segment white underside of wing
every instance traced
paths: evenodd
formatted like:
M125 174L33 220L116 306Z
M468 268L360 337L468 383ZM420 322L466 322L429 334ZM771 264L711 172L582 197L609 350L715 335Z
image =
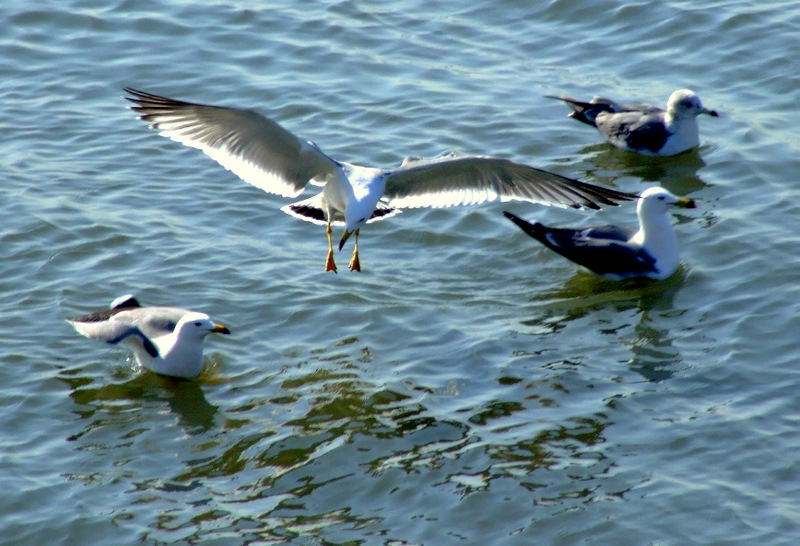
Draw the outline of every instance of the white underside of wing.
M465 192L462 189L457 191L445 191L437 193L417 195L412 195L396 198L389 200L391 206L399 208L421 208L425 207L436 208L452 207L454 206L476 204L496 199L497 195L488 195L489 192ZM483 195L473 195L476 193L480 193Z
M520 199L514 196L502 195L489 188L478 188L474 189L461 189L445 190L438 192L403 196L387 200L390 206L398 208L438 208L475 205L498 200L506 202ZM554 204L548 201L527 199L528 201L548 206Z
M226 146L216 148L202 143L180 131L174 130L162 130L159 134L172 140L200 150L222 166L235 174L244 181L267 192L287 197L297 197L304 189L297 189L294 184L287 181L278 173L272 171L240 154L231 153Z

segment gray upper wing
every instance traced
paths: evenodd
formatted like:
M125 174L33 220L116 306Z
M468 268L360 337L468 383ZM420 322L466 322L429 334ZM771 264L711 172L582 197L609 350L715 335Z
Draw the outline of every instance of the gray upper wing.
M613 241L607 241L601 244L591 244L574 248L570 251L560 252L566 257L586 267L599 275L617 275L621 277L627 277L655 272L655 265L656 261L648 252L641 248L634 248L624 243Z
M573 261L600 275L617 275L624 278L654 272L656 260L645 249L627 242L636 230L630 228L608 225L578 229L545 228L546 234L539 240L553 250Z
M145 307L121 312L116 315L112 318L111 322L118 321L127 323L137 328L146 336L152 339L167 335L173 332L177 324L183 316L190 311L184 309L171 307Z
M630 148L636 150L648 150L655 153L662 148L671 134L664 124L662 113L643 114L639 112L622 112L624 113L602 115L598 116L596 123L599 130L605 137L611 140L622 141Z
M592 226L584 228L578 230L579 237L590 240L603 240L627 242L634 235L637 230L632 228L613 225L602 225L598 226Z

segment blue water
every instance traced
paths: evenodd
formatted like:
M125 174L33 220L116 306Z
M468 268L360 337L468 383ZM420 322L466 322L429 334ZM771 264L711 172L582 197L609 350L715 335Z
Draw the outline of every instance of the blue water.
M742 2L480 1L468 4L392 0L383 2L63 1L0 3L0 167L2 171L0 246L0 443L0 542L8 544L256 543L263 544L792 544L800 533L800 494L795 455L800 447L798 238L800 146L795 119L800 87L800 7L791 2ZM673 213L684 260L678 274L658 284L602 282L537 244L502 217L503 209L550 224L634 223L632 205L590 213L516 203L411 211L364 228L360 243L363 274L348 272L343 251L338 275L324 272L325 230L279 212L289 201L247 185L198 152L157 136L125 108L121 88L127 85L186 100L256 109L343 161L389 168L408 155L432 157L446 152L500 156L630 192L657 184L697 200L699 209ZM132 291L147 304L179 305L208 312L234 332L206 340L206 371L195 381L176 381L139 370L124 349L80 338L65 321ZM701 149L674 158L654 159L615 150L547 94L663 103L675 88L691 87L720 118L701 118Z

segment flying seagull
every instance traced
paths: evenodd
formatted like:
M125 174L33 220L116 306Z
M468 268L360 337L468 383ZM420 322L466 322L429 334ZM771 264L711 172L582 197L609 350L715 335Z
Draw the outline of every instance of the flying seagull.
M555 206L595 209L637 196L578 181L504 159L486 157L446 156L433 159L408 158L397 169L383 169L357 166L335 160L323 153L316 144L302 140L275 122L251 110L204 105L176 100L125 87L126 99L135 104L131 108L163 136L200 150L247 182L267 192L287 197L298 197L308 183L323 187L322 192L312 197L283 207L283 211L298 218L327 226L328 248L326 271L336 271L331 238L332 224L346 226L338 246L340 251L351 234L355 234L355 245L349 269L360 271L358 252L359 230L364 224L396 214L403 208L440 207L475 204L495 200L520 200Z
M212 321L208 314L172 307L142 307L133 295L125 295L114 300L109 308L68 320L80 335L115 345L125 340L132 348L135 356L140 365L160 374L192 379L201 373L203 365L203 340L210 333L230 334L228 328Z
M589 102L582 102L567 96L547 96L565 102L572 111L568 116L587 124L596 127L608 142L619 148L652 156L672 156L699 146L699 131L696 117L702 113L716 118L719 113L704 107L699 97L689 89L681 89L672 93L668 100L666 110L657 106L648 104L630 104L624 105L603 97L596 97Z
M660 280L668 278L676 271L680 260L676 235L667 213L674 206L697 208L693 200L677 197L661 187L651 187L642 193L637 205L639 229L633 229L609 225L573 229L548 227L539 223L530 223L509 212L503 213L526 233L557 253L608 280L622 280L635 277L644 277Z

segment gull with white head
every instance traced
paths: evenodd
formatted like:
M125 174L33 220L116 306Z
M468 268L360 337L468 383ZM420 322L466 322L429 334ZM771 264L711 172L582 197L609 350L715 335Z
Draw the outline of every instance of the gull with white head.
M653 156L672 156L700 146L697 116L704 114L714 117L719 117L717 112L704 107L699 97L689 89L681 89L672 93L668 100L666 109L650 104L621 104L603 97L596 97L589 102L582 102L567 96L549 96L566 103L572 111L568 116L587 124L596 127L608 142L619 148Z
M253 111L183 102L126 87L127 99L135 104L131 108L163 136L200 150L247 182L267 192L287 197L298 197L308 183L323 187L322 192L310 198L282 207L284 212L302 219L327 226L328 248L326 270L336 272L331 237L331 224L344 224L345 229L339 244L339 251L351 235L355 233L355 246L349 268L359 271L358 241L359 229L369 222L382 219L397 213L403 208L440 207L475 204L495 200L520 200L555 206L595 209L621 201L634 199L635 195L604 188L500 158L447 156L429 160L408 159L395 169L368 168L337 161L324 153L314 143L302 140L275 122Z
M670 277L678 268L680 259L676 234L668 216L669 211L673 206L696 208L695 202L690 199L677 197L667 190L659 187L651 187L642 193L637 205L638 229L609 225L580 228L555 228L536 223L530 223L509 212L503 213L526 233L557 253L608 280L621 280L637 277L643 277L660 280Z
M114 300L109 308L68 320L77 332L89 338L115 344L126 341L132 349L138 364L159 374L192 379L201 373L203 366L203 341L209 333L230 334L228 328L212 321L208 314L172 307L142 307L133 295L125 295Z

